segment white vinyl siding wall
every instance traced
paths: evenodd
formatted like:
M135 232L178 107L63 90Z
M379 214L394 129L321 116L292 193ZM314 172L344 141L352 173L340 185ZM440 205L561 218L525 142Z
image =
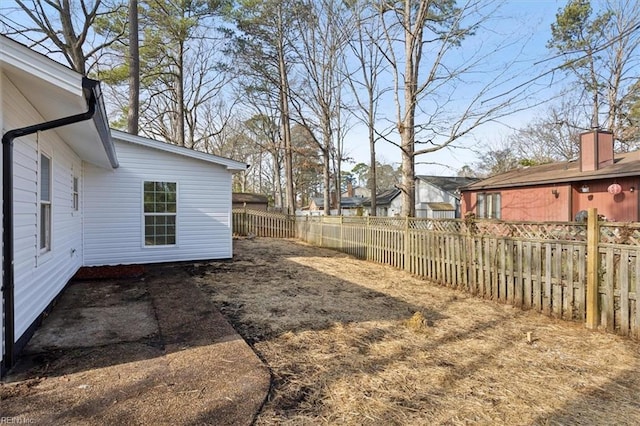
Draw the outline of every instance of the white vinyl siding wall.
M431 210L428 208L427 203L434 202L442 202L451 204L456 209L452 217L459 217L460 213L460 201L451 193L422 180L416 180L416 217L423 218L430 217L434 217ZM445 217L450 218L449 213Z
M106 170L87 164L84 177L84 247L84 266L148 263L172 261L228 258L232 257L231 216L231 184L232 174L223 166L129 142L114 139L120 165L116 170ZM143 181L177 182L177 241L175 246L144 246Z
M82 223L81 212L73 212L72 181L72 169L81 170L81 160L57 135L54 130L44 132L15 139L14 144L14 202L15 304L15 335L16 341L38 316L59 293L81 265L82 239ZM39 149L37 140L51 158L52 177L51 192L51 210L52 218L51 251L41 256L38 244L38 173ZM45 121L24 98L10 81L2 75L3 123L5 131Z

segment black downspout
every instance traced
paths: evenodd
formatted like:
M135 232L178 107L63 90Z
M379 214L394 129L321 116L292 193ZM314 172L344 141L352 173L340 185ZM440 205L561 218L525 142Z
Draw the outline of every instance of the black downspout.
M13 205L13 142L16 138L51 129L91 119L95 114L98 101L94 89L98 85L97 81L83 77L82 84L88 104L88 111L79 114L8 131L2 137L3 154L2 163L3 202L2 211L3 248L2 252L3 264L2 296L4 303L4 353L0 370L0 377L14 365L15 359L14 349L15 331L14 298L14 246Z

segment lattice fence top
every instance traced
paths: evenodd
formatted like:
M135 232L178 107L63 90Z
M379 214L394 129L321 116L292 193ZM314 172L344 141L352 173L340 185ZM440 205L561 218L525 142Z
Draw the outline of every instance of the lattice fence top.
M236 208L232 210L232 213L237 214L244 214L274 219L278 219L287 220L285 219L295 220L295 216L290 216L282 213L274 212L268 212L261 210L255 210L248 208Z
M427 230L432 232L451 233L459 233L464 232L463 228L463 224L460 220L442 219L411 219L409 225L409 229L423 230Z
M415 232L425 231L437 233L525 239L543 241L587 241L586 223L568 222L514 222L480 219L469 220L392 217L356 216L307 216L295 217L280 213L249 210L251 209L233 209L233 213L243 213L273 219L280 219L319 223L403 230L408 229ZM640 246L640 222L622 223L599 222L600 243L620 245Z
M529 223L525 222L512 222L488 221L476 221L464 222L469 233L477 235L490 235L502 237L520 238L527 239L561 241L586 241L587 237L585 224L558 222L533 222Z
M600 242L607 244L631 245L640 246L640 223L601 223L600 230Z
M394 217L385 217L369 216L369 226L378 227L400 228L401 229L405 228L406 224L406 218Z
M367 217L363 216L346 216L342 219L344 224L349 224L366 225L367 221Z

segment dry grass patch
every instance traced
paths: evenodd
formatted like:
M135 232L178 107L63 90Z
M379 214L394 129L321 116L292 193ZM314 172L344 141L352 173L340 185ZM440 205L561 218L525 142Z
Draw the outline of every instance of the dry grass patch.
M236 240L233 261L201 264L193 271L198 283L273 371L274 386L256 424L471 424L640 424L640 377L636 374L640 365L640 345L624 338L586 330L579 324L562 322L436 286L389 267L361 261L339 253L287 240L266 239Z

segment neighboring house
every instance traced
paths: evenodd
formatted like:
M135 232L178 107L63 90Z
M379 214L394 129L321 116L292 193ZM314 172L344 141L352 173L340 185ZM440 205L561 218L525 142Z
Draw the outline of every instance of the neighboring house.
M363 198L365 197L369 197L371 192L369 188L358 186L354 186L349 182L348 181L346 191L341 194L342 197L359 197Z
M341 197L341 208L339 213L337 209L331 209L330 211L331 215L336 215L353 216L362 214L362 205L366 198L360 197ZM313 197L308 208L309 209L303 209L303 214L307 215L319 215L324 214L324 197Z
M383 217L387 216L391 217L400 215L402 207L401 191L397 188L393 188L381 192L381 193L376 196L376 215ZM367 214L371 214L371 198L367 198L363 204L366 209Z
M415 201L416 217L423 218L461 218L461 213L460 188L478 181L478 178L460 177L432 176L427 175L416 175L416 194Z
M610 132L600 131L590 131L580 135L580 159L571 161L553 163L532 167L517 169L488 178L470 185L462 189L463 213L474 213L477 217L524 221L573 221L579 213L590 208L597 208L599 214L612 221L639 221L640 151L613 155L613 136Z
M232 195L232 208L244 208L252 210L264 211L268 211L268 197L264 195L260 194L250 193L243 193L234 192Z
M26 343L48 309L73 275L83 266L129 264L232 257L231 218L231 189L232 173L246 169L246 164L127 134L109 130L99 84L5 37L0 35L0 76L1 98L3 215L2 290L0 341L1 374L13 365L16 355Z

